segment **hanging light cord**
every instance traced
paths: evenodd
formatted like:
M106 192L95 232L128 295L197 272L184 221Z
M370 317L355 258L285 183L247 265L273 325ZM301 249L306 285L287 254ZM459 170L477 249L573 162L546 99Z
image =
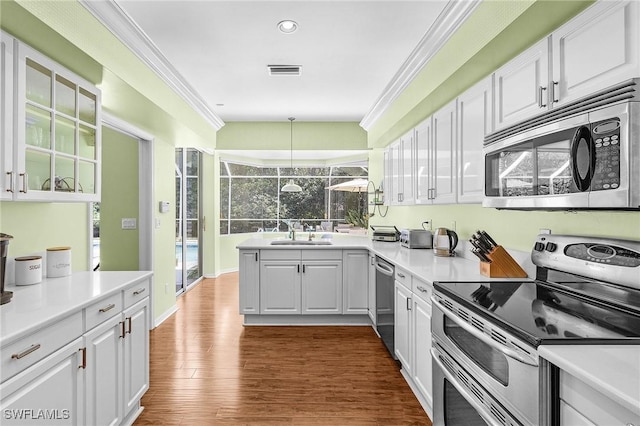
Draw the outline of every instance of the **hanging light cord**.
M292 159L293 153L292 155L293 145L292 146L293 141L292 126L293 122L295 119L295 117L289 117L288 119L290 122L290 147L291 145L290 154L291 154L290 159L290 166L291 170L293 169L292 164Z

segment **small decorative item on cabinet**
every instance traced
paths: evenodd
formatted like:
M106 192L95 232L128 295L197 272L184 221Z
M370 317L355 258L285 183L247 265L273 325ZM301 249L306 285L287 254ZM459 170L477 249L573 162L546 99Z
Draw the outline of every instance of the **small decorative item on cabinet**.
M388 210L388 206L384 206L384 198L384 193L382 187L376 189L375 184L371 181L368 182L367 191L368 195L373 196L373 200L367 203L374 208L368 211L368 216L371 217L375 216L375 212L377 207L378 213L381 217L386 217ZM384 207L384 214L382 211L382 206Z
M47 248L47 277L51 278L56 277L63 277L71 274L71 247L65 247L55 247Z

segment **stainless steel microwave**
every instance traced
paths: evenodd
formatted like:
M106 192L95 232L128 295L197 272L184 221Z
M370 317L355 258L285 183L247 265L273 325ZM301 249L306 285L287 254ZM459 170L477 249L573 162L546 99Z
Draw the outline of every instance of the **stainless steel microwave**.
M509 209L619 209L640 210L640 79L634 79L613 87L523 123L485 137L485 196L482 206Z

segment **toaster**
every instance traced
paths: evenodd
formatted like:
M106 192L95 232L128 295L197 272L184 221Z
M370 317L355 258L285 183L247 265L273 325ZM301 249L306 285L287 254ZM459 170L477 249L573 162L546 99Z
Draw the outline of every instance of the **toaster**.
M431 231L420 229L403 229L400 234L400 242L401 246L406 247L412 249L428 249L432 248L432 244L433 240Z

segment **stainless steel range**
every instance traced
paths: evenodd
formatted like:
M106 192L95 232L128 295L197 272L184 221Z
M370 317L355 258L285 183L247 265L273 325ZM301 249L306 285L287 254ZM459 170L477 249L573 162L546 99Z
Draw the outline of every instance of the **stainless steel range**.
M554 415L551 395L557 385L551 365L538 356L539 345L601 343L640 344L640 242L632 241L542 234L537 237L531 255L533 263L537 266L536 279L527 281L455 282L434 282L432 327L434 371L434 425L484 424L495 425L544 425L552 423Z

